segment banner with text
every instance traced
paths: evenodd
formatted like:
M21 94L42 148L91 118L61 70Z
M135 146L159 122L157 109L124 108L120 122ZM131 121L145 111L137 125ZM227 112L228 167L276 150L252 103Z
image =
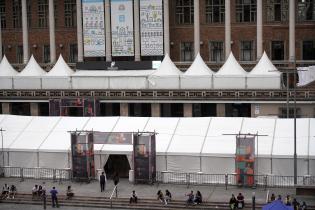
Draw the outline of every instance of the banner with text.
M134 56L134 45L133 12L133 0L111 0L111 19L112 41L112 56Z
M83 31L84 53L84 57L101 57L105 56L105 39L104 20L105 22L104 13L104 4L103 0L82 0L83 22Z
M163 5L162 0L140 0L140 17L141 39L141 56L152 56L163 55Z

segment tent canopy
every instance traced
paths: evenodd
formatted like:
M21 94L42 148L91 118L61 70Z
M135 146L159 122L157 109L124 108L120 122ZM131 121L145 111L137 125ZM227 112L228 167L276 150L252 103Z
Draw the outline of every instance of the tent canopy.
M8 77L17 75L18 73L11 65L7 59L5 55L4 55L0 64L0 76L8 76Z
M39 65L35 59L33 55L32 55L29 61L25 67L18 75L19 76L41 76L47 73L39 66Z
M272 63L268 57L266 53L267 52L264 52L257 65L253 68L249 74L249 76L253 75L258 76L256 75L267 76L279 76L282 74L277 69Z
M213 74L214 72L206 65L204 61L200 55L200 53L198 53L193 63L192 64L183 75L184 76L208 76Z
M55 65L54 66L45 76L59 76L63 77L72 75L74 72L67 64L64 60L61 54L60 55Z
M170 55L166 54L159 68L153 73L149 76L157 77L170 76L178 76L182 74L182 73L176 66L172 61L169 56Z
M247 74L247 73L240 65L235 58L232 52L231 52L228 58L224 64L215 75L218 76L244 76L244 78Z
M262 210L293 210L293 207L292 206L288 206L284 205L282 201L280 200L276 200L274 201L264 206L263 206Z

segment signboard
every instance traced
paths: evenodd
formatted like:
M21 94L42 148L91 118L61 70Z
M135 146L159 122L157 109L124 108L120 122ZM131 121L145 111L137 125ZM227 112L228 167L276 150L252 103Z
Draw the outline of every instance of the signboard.
M97 144L115 144L122 145L120 144L128 145L132 145L132 143L133 133L114 132L93 132L94 136L94 143Z
M134 45L133 12L133 0L111 0L111 20L112 42L112 56L134 56Z
M141 42L141 56L158 56L164 54L163 49L163 7L162 0L140 0L140 20Z
M105 23L104 12L104 4L103 0L82 0L83 22L83 31L84 53L84 57L105 57L105 31L104 27Z
M236 162L236 166L237 182L239 185L252 186L256 183L254 183L255 161L255 136L249 135L238 135L236 138L236 156L235 160Z

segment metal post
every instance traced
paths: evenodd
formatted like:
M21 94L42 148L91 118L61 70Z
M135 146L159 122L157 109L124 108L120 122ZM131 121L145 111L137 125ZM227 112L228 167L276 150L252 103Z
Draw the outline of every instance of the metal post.
M2 154L3 166L2 164L3 168L5 164L5 161L4 158L5 160L4 155L4 147L3 143L4 145L3 138L3 131L6 131L1 128L0 130L1 134L2 148Z
M297 185L297 158L296 145L297 147L296 143L297 139L296 138L296 63L294 59L294 82L293 86L294 92L294 185Z
M286 111L287 111L286 115L288 115L285 117L289 118L289 73L288 71L286 75L287 75L286 81L287 80L286 82L287 90L286 106Z
M252 195L252 210L255 210L255 192L253 192Z
M43 209L46 210L46 192L44 189L42 197L43 199Z

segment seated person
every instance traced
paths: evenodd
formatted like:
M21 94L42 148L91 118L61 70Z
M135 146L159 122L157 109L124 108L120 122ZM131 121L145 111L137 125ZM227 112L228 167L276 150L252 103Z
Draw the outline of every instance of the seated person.
M137 199L137 195L135 191L136 190L133 190L130 198L130 205L132 202L137 203L138 197Z
M9 198L10 198L14 199L15 197L15 193L16 195L17 190L15 186L16 185L11 185L9 192Z
M32 199L36 198L34 197L38 195L38 185L35 185L32 189Z
M194 203L199 204L203 203L202 202L202 195L200 191L197 191L197 192L194 199Z
M186 194L187 197L188 195L188 199L186 201L187 204L193 204L194 202L194 195L192 190L190 193Z
M6 199L8 197L9 193L9 186L6 184L5 184L2 190L1 197L1 199Z
M233 193L232 196L233 197L231 197L229 202L230 208L232 210L236 209L237 201Z
M43 190L42 186L40 184L38 187L38 195L39 197L42 196Z
M157 195L157 199L159 200L166 205L167 205L167 203L163 194L161 190L158 190Z
M70 199L74 196L73 189L72 191L71 186L68 186L66 192L66 199Z
M172 197L172 196L169 190L166 190L165 193L165 198L167 202L170 202Z
M273 192L270 198L271 203L272 202L275 201L276 198L274 193Z
M239 209L243 209L244 207L244 195L243 197L242 193L239 193L237 197L237 208Z

